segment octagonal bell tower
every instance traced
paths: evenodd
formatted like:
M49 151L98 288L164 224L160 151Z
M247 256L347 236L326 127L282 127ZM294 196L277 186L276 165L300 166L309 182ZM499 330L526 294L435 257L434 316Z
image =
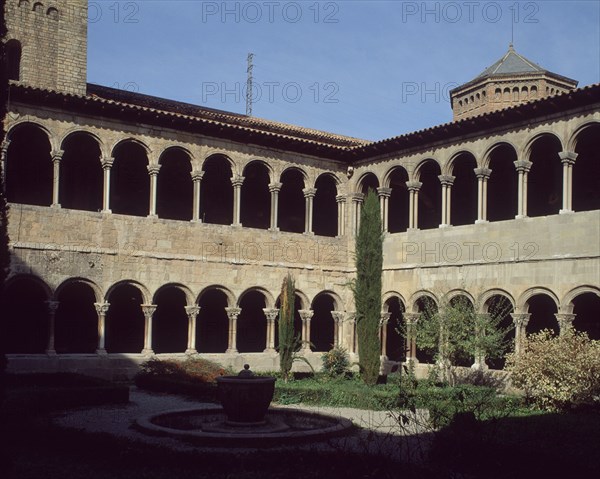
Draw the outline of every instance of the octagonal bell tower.
M6 44L6 66L11 80L30 86L50 89L62 92L86 95L87 57L87 0L6 0L4 4L7 29Z

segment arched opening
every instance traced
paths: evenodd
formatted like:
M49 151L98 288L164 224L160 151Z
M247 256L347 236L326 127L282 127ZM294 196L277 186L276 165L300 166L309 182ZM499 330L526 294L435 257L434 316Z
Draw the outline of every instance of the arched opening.
M229 225L233 224L233 186L231 182L232 172L230 162L222 155L213 155L205 161L203 169L204 173L201 184L200 217L203 222L207 223Z
M157 180L157 198L156 213L161 218L176 220L188 221L192 219L193 197L193 185L191 175L192 168L189 155L183 150L178 148L170 148L162 154L160 161L161 166Z
M47 301L48 297L46 292L40 283L30 278L18 278L6 285L1 306L2 314L2 332L0 340L4 342L4 351L9 354L34 354L43 353L47 348L49 333L49 318Z
M475 158L472 154L466 152L461 154L454 160L452 173L455 178L451 191L451 224L456 226L474 224L477 218L477 197L478 193L477 180L474 170L477 166Z
M113 153L114 161L111 172L110 206L113 213L137 216L147 216L149 212L150 184L148 169L148 160L145 149L138 143L131 141L127 141L118 145Z
M600 183L600 124L595 124L586 128L578 134L575 151L578 155L573 168L572 202L574 211L587 211L600 209L600 189L598 186Z
M475 313L473 304L467 296L460 294L451 298L449 302L449 307L457 317L451 318L454 320L462 320L471 322L471 326L470 328L472 334L476 334L475 328L474 315ZM474 364L475 359L473 354L461 351L454 357L454 362L457 366L468 367Z
M22 51L20 42L16 40L12 39L6 43L5 48L5 57L6 73L9 80L20 81L20 68Z
M49 206L52 202L53 167L50 153L51 147L47 134L38 126L31 124L23 124L10 133L10 143L7 153L6 176L6 193L8 202L45 206Z
M441 221L441 185L438 177L440 174L440 168L436 161L429 160L422 165L419 171L419 180L422 184L418 196L419 203L418 208L418 228L423 230L426 229L438 228Z
M544 329L551 329L555 334L559 334L559 328L555 313L557 313L557 308L555 303L551 297L545 294L536 294L530 298L527 302L529 306L528 311L531 315L526 328L526 333L531 334L536 333Z
M285 171L281 177L282 188L279 194L278 221L278 227L283 231L300 233L304 232L305 210L305 202L303 190L305 186L302 173L298 170L293 168Z
M300 297L296 293L295 297L294 308L294 335L302 341L302 320L299 312L302 308L302 301ZM275 344L278 345L279 336L278 327L278 323L276 323L275 332ZM275 307L279 309L281 305L281 298L279 297L276 302Z
M313 350L319 352L324 352L328 351L333 347L334 339L334 328L335 324L331 312L335 310L335 301L329 294L323 293L317 296L313 301L312 308L314 312L311 321L311 341L313 344Z
M494 321L496 321L499 328L505 331L503 338L504 353L502 357L496 358L486 358L486 361L490 368L495 369L503 369L505 365L505 355L513 351L515 342L515 332L513 320L511 315L514 311L511 302L504 295L493 295L487 302L487 313L491 315Z
M223 291L216 289L209 289L200 296L198 303L200 310L197 318L196 337L196 348L199 353L223 353L227 350L228 344L229 321L227 313L225 308L229 306L227 296Z
M581 294L574 299L573 302L574 307L573 312L576 316L573 325L576 330L587 333L588 337L593 340L600 340L600 298L597 294L590 292Z
M160 289L156 294L153 302L157 307L153 315L152 344L152 348L156 354L165 353L171 353L184 352L187 346L188 318L185 309L187 302L185 293L180 289L174 286L167 286Z
M402 362L406 360L406 346L403 332L404 328L403 320L404 306L398 297L393 297L386 300L384 309L391 314L387 324L386 337L386 353L389 360Z
M418 321L431 321L433 317L437 314L438 308L434 300L428 296L421 296L416 301L417 310L421 315ZM416 357L419 362L430 364L434 362L435 350L427 349L419 347L419 340L417 339Z
M120 284L113 289L108 297L109 307L106 318L106 338L105 345L108 353L139 353L143 349L144 343L145 319L141 307L143 300L142 292L135 286L128 284Z
M562 204L562 167L559 154L562 150L560 142L554 135L543 135L534 141L529 159L532 163L531 169L528 174L528 216L534 217L558 214Z
M395 167L391 173L389 179L389 186L392 190L388 205L388 231L391 233L403 232L407 230L409 225L409 192L406 183L408 180L408 175L405 169L401 167Z
M93 289L88 284L81 282L72 282L62 287L57 298L59 305L55 317L55 349L58 354L79 353L94 353L98 346L98 315L95 307L96 297Z
M516 152L509 144L500 144L494 148L490 154L489 168L493 170L488 181L487 208L488 221L498 221L514 219L517 213L517 204L518 200L517 191L517 173L513 162L517 160Z
M259 291L249 291L243 295L240 301L241 312L238 318L237 348L239 352L261 352L265 350L266 346L267 321L263 310L266 306L266 301L263 293Z
M269 189L269 185L270 179L267 167L262 162L252 162L245 167L243 176L245 177L241 190L241 210L240 215L243 226L255 228L266 229L270 228L270 223L271 195Z
M376 175L372 173L367 173L361 180L360 184L359 191L366 196L369 190L371 190L376 194L379 187L379 183L378 179Z
M313 230L316 235L334 237L337 235L338 211L336 198L337 194L337 186L333 177L327 174L323 174L318 177L315 185L316 189L316 193L313 205Z
M64 153L60 165L60 177L59 202L63 208L91 211L98 211L102 210L103 182L103 174L100 157L101 153L98 143L90 134L78 132L71 135L64 141L63 146Z

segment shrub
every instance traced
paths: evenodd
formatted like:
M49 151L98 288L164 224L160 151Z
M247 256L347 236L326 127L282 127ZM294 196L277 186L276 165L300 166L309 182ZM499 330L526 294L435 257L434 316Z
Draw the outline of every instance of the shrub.
M553 411L562 410L582 404L588 404L599 400L600 394L600 341L590 340L586 334L569 329L556 337L549 329L526 337L523 341L520 353L507 355L507 370L511 372L512 383L517 387L523 389L527 397L543 409Z
M322 364L323 370L329 377L337 377L345 375L349 370L349 359L347 351L341 347L337 346L327 352L323 353L322 358Z

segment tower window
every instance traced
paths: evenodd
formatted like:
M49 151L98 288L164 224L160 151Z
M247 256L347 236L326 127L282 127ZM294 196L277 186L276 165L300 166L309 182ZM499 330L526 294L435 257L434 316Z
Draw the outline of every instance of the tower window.
M33 11L37 12L38 13L43 13L43 4L38 2L33 5Z
M20 80L20 72L21 50L21 44L16 40L9 40L5 46L6 60L6 64L8 76L9 80Z
M52 19L54 20L58 20L59 15L57 9L53 7L50 7L47 11L47 16Z

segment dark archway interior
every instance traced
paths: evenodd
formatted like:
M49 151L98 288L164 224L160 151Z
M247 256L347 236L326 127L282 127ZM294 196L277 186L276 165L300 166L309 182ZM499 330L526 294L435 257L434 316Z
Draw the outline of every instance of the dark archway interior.
M258 291L248 291L241 299L240 304L241 312L238 318L237 348L239 352L261 352L265 350L266 346L267 321L263 310L266 306L264 294Z
M217 224L229 225L233 223L233 186L231 182L232 173L230 165L227 159L220 155L215 155L206 160L204 167L204 174L201 184L200 217L203 222Z
M188 221L192 219L193 202L193 184L191 176L191 161L187 153L182 150L175 148L171 148L161 156L161 166L157 180L157 204L156 209L157 215L161 218L177 220Z
M317 192L314 199L313 208L313 232L317 235L333 237L337 236L338 211L336 198L337 192L337 187L334 179L329 175L320 175L315 184Z
M300 171L293 169L288 169L282 174L281 179L282 187L279 196L278 219L278 227L283 231L300 233L304 232L305 208L305 201L303 191L304 187L304 180Z
M294 312L294 334L301 342L302 338L302 320L299 312L302 308L302 302L301 298L297 295L295 295ZM275 345L278 346L279 334L279 315L275 330ZM281 304L280 298L278 298L275 307L279 309Z
M379 187L379 182L376 176L372 173L367 173L361 181L360 192L366 196L371 189L373 193L377 194L377 190Z
M108 353L140 353L144 345L145 319L141 307L143 300L142 294L138 288L132 285L127 284L123 284L114 288L107 300L110 304L106 319L106 338L105 345Z
M222 353L227 350L228 344L229 321L225 307L228 307L228 301L225 293L216 289L210 289L203 293L199 300L200 311L197 318L196 335L196 349L202 353Z
M587 128L581 132L577 140L575 151L578 155L577 159L573 167L573 211L587 211L600 209L600 166L600 123Z
M311 341L313 344L313 351L322 352L328 351L332 348L334 340L334 320L331 311L333 311L335 303L333 298L327 294L319 294L313 301L312 308L314 312L311 322Z
M576 316L573 325L576 330L587 333L590 339L595 340L600 340L600 297L592 292L579 295L573 301L574 308L573 312Z
M408 180L408 175L405 169L400 167L394 169L390 175L390 187L392 190L388 205L388 231L391 233L403 232L408 229L409 211L409 192L406 183Z
M59 202L63 208L90 211L98 211L102 210L103 182L103 172L101 164L101 152L97 141L91 136L85 133L75 133L67 138L63 145L64 152L60 165L60 177Z
M243 226L264 229L268 229L270 225L271 194L269 190L269 174L265 165L259 162L252 162L244 169L244 180L241 191L241 222Z
M478 190L477 179L474 170L477 166L475 158L470 154L464 153L455 159L453 170L454 181L451 192L451 224L456 226L474 224L477 218L477 200Z
M503 144L495 148L490 155L490 162L489 167L492 171L488 181L487 192L487 219L490 221L498 221L514 219L517 214L518 199L517 182L517 173L513 162L517 160L516 154L513 148L508 145Z
M8 202L45 206L49 206L52 202L53 166L50 154L50 144L46 133L36 126L28 124L19 127L11 134L7 157L5 184L7 198Z
M187 302L185 293L180 289L173 286L161 288L157 293L155 297L154 304L158 305L153 315L153 328L152 332L153 340L152 348L155 353L171 353L184 352L187 346L188 318L185 309Z
M559 334L559 328L557 320L554 314L557 313L557 309L553 299L544 294L539 294L532 297L528 300L529 307L528 311L531 315L526 328L526 333L529 334L536 333L544 329L551 329L555 334Z
M535 141L532 148L530 159L532 166L528 176L528 209L527 214L532 217L558 214L562 204L562 165L559 157L559 153L562 149L560 142L557 138L552 135L544 135Z
M423 296L417 299L416 303L418 310L421 315L418 321L429 321L437 312L438 308L434 301L429 297ZM418 361L421 362L430 364L434 362L434 351L422 349L418 347L418 342L417 340L416 356Z
M386 346L387 352L387 356L390 360L397 361L406 361L406 346L403 331L404 326L403 319L404 306L396 296L387 300L388 311L391 315L388 321L387 328L387 341Z
M505 355L514 351L515 335L514 323L511 315L514 311L510 301L504 296L500 295L496 295L491 297L488 303L488 313L494 318L498 320L498 327L506 332L503 339L504 351L504 355L499 358L486 358L486 361L490 368L495 369L503 369L505 365Z
M98 345L98 315L94 305L96 298L93 289L85 283L78 282L65 285L58 296L59 305L55 317L55 349L58 354L65 353L94 353Z
M476 334L474 320L474 308L473 304L467 296L463 295L457 295L452 298L449 303L450 307L467 321L471 321L472 326L471 330L473 334ZM460 354L455 359L456 366L469 367L474 364L474 356L471 354Z
M43 288L36 282L30 279L25 278L14 281L6 287L1 304L2 314L2 340L4 344L5 352L9 354L35 354L44 352L48 343L49 319L47 302L47 297Z
M129 141L119 145L114 152L114 161L111 171L110 207L113 213L137 216L147 216L149 212L150 190L150 182L148 170L148 159L144 148L136 143Z
M418 228L423 230L426 229L438 228L441 222L441 185L438 177L440 173L439 165L433 161L427 161L420 169L419 181L422 183L418 196L419 200L418 213Z

